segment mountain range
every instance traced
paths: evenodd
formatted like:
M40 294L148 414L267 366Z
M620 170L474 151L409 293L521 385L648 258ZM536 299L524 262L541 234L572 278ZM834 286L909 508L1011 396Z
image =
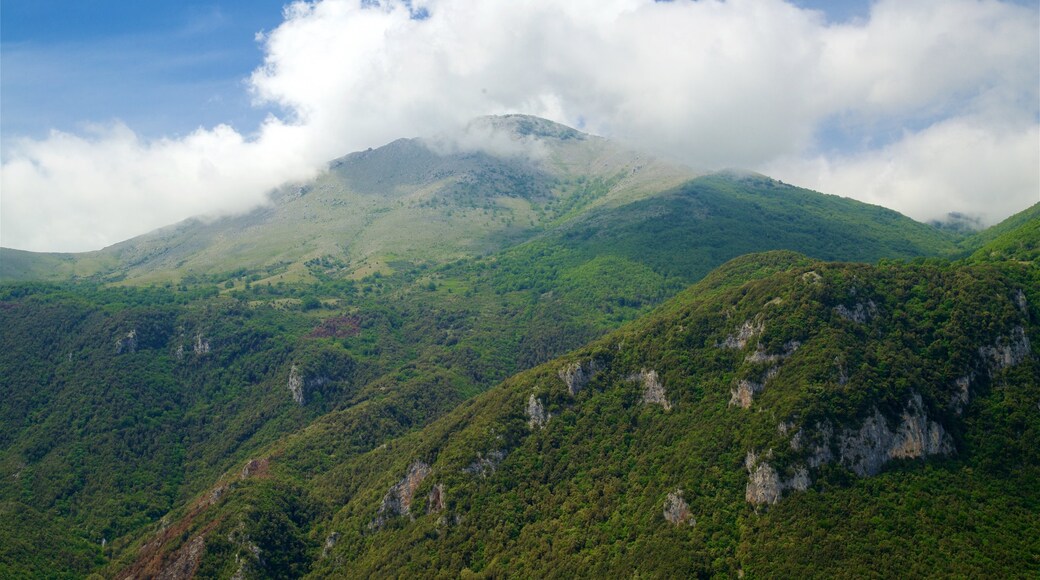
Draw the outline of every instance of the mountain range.
M188 221L87 254L43 254L0 249L0 368L6 394L0 408L0 574L4 576L105 577L495 576L710 575L1027 575L1040 569L1038 340L1040 204L976 235L940 230L886 209L799 188L747 171L699 173L542 119L516 115L478 119L456 135L403 140L335 160L314 180L277 189L265 206L244 215Z

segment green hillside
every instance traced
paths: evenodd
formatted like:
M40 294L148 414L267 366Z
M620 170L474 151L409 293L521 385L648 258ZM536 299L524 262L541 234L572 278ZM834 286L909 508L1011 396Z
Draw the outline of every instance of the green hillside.
M142 284L213 279L222 283L237 271L258 279L290 282L313 281L312 271L357 278L376 272L389 273L405 263L436 264L497 251L530 238L593 207L618 205L670 188L694 176L693 172L543 119L520 115L476 119L466 130L465 147L452 138L400 139L379 148L354 153L333 161L312 181L286 185L271 193L269 204L246 214L215 219L191 219L94 252L78 254L37 254L0 249L0 280L66 280L73 277Z
M962 306L997 287L1024 288L1030 309L1038 278L1019 250L1036 247L1035 219L994 239L987 264L947 264L933 257L957 253L957 238L883 208L793 187L759 175L728 172L696 177L559 125L528 117L491 118L527 147L535 139L543 156L531 158L452 151L407 139L342 158L314 183L283 190L270 207L237 218L181 224L88 256L3 252L4 279L37 276L43 265L64 283L8 282L0 286L0 513L0 577L81 577L92 571L148 576L179 565L202 576L233 576L236 553L244 574L277 577L331 572L331 561L377 573L396 565L373 543L452 575L472 570L542 576L545 571L508 563L541 552L520 541L517 514L500 523L451 507L485 542L484 547L427 545L390 513L371 515L365 494L382 496L415 462L389 450L412 450L437 473L447 465L439 450L453 448L482 483L517 456L513 449L471 446L492 436L517 447L532 438L517 428L513 398L531 399L508 384L538 389L537 406L552 414L544 435L580 409L559 390L559 367L575 357L508 379L591 342L603 365L587 392L609 422L628 421L624 438L604 457L594 428L542 443L565 453L548 468L533 457L526 467L541 478L502 501L495 486L471 490L469 511L488 502L525 513L529 506L553 526L578 525L550 510L585 509L588 484L570 470L632 455L640 449L624 384L651 362L663 383L705 371L705 384L682 396L687 402L731 382L763 383L770 356L786 356L789 340L801 341L763 396L809 376L826 391L821 371L788 371L826 339L837 341L804 362L835 361L860 340L869 340L874 358L843 358L844 372L887 390L893 381L918 385L898 371L929 367L932 350L908 359L913 340L950 340L948 369L921 371L929 379L946 374L978 344L994 345L1012 315L986 307L967 314ZM698 449L710 439L759 445L778 411L696 411L669 398L670 412L698 443L659 433L680 448ZM707 331L751 308L739 298L759 285L777 288L778 335L764 334L765 359L742 365L737 350L718 349ZM844 305L850 317L879 316L875 335L830 328L834 296L790 285L819 275L877 297ZM734 571L732 561L752 562L729 526L709 553L730 563L690 559L683 571ZM830 481L854 499L859 479L812 473L815 487ZM584 552L577 542L568 548L617 569L634 557ZM693 316L694 326L664 336L646 330ZM819 408L848 423L856 412L828 399ZM621 465L622 472L660 468L669 451L653 460ZM611 488L638 503L653 486L646 480L637 488ZM789 414L817 399L793 396L777 408ZM747 506L738 502L726 508L743 527ZM747 415L771 420L742 435ZM442 565L425 560L444 548L454 554ZM943 424L952 437L970 414ZM323 559L324 543L334 530L339 539ZM618 522L641 531L625 509ZM252 543L266 556L243 560ZM925 408L937 406L930 392L920 392ZM569 504L552 504L557 484ZM744 451L712 451L727 461ZM619 334L607 334L655 310ZM899 401L880 407L898 416ZM877 263L827 265L820 260ZM981 394L993 381L979 376ZM427 557L408 551L426 545ZM560 445L574 442L574 457Z
M263 471L238 468L216 485L226 493L206 507L179 512L181 536L158 533L163 549L145 548L131 572L184 559L190 546L204 546L205 555L190 561L202 576L470 576L684 576L748 574L752 576L1031 576L1040 571L1040 457L1038 328L1038 274L1035 266L903 263L875 266L816 262L782 253L740 258L645 318L564 357L518 375L424 428L352 458L334 414L273 446L255 461Z

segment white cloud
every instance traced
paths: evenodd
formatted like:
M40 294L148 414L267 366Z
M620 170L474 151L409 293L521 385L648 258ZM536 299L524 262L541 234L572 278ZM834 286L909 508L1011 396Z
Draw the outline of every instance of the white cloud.
M3 244L34 249L83 249L97 247L197 213L238 211L260 202L265 191L285 180L303 178L330 158L405 136L445 134L479 115L512 112L531 113L622 140L701 167L739 166L760 169L802 185L887 205L924 220L949 211L984 214L991 222L1023 207L1040 196L1038 123L1040 72L1037 10L1008 3L970 0L882 0L872 5L869 19L830 25L821 15L778 0L745 0L656 3L649 0L412 1L412 10L426 8L430 17L417 21L401 1L364 9L357 0L327 0L288 6L283 24L263 37L264 63L249 80L257 101L281 105L285 119L270 119L250 138L224 126L198 131L184 139L143 142L123 127L84 137L65 134L19 144L3 160ZM819 129L836 118L862 139L856 154L817 141ZM909 126L896 141L873 146L880 127Z

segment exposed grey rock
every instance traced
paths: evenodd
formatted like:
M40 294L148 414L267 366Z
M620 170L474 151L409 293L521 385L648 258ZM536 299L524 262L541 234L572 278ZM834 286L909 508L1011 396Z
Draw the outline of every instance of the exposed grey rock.
M725 348L736 349L744 349L750 341L764 332L764 323L760 321L754 321L748 320L736 329L735 333L727 337L720 345Z
M382 501L376 519L370 524L370 528L382 528L391 517L406 516L411 517L410 510L416 489L431 472L430 466L422 461L416 461L410 467L404 478L389 488Z
M767 461L761 460L753 451L749 451L745 459L745 467L748 471L749 477L745 492L745 500L753 505L774 504L781 499L785 490L805 491L811 485L811 481L808 470L803 466L796 467L792 476L785 481L780 475ZM771 454L767 453L766 458Z
M184 356L184 349L183 345L180 345L175 353L177 360L179 361L183 360Z
M753 354L746 356L744 361L752 363L779 362L790 357L802 344L798 341L792 340L785 343L783 352L775 354L766 353L760 345Z
M322 553L320 558L326 558L331 550L332 550L338 541L340 537L339 533L334 531L329 534L325 540Z
M858 430L846 429L839 438L840 462L861 476L870 476L879 472L887 461L902 458L920 458L932 455L947 455L954 452L953 440L941 425L927 417L919 394L913 393L894 430L890 428L885 417L875 408L874 413L866 419Z
M194 577L205 548L205 540L201 535L194 538L177 551L173 559L155 576L156 580L185 580Z
M642 402L648 404L660 404L666 411L671 409L671 405L666 398L666 393L663 385L660 380L656 371L643 369L637 374L630 375L628 380L642 382L643 390Z
M693 526L696 522L692 515L686 502L684 501L682 489L678 489L669 493L665 501L664 506L663 515L666 520L676 526L686 524Z
M558 375L563 380L567 387L570 394L574 396L584 388L600 370L598 362L595 359L583 362L576 361L569 364L560 369Z
M1010 337L998 337L993 346L983 346L978 349L978 354L991 377L1004 368L1018 365L1029 357L1031 352L1030 342L1022 326L1017 326L1012 331Z
M506 453L501 450L495 450L488 453L486 456L478 452L477 457L468 467L464 468L464 472L485 477L493 473L498 465L505 457Z
M434 513L438 513L444 510L445 505L444 485L439 483L434 485L427 498L426 510L428 514Z
M528 425L532 430L539 429L545 426L551 418L551 414L545 411L544 406L538 398L532 393L529 398L526 408L526 413L528 417Z
M293 401L302 406L305 402L303 386L303 380L298 371L297 367L294 363L291 367L287 385L292 395Z
M970 399L970 389L974 379L974 372L959 378L954 381L955 390L952 400L953 407L956 413L960 414Z
M847 384L849 380L849 378L846 367L844 363L840 357L835 357L835 364L838 370L838 383L843 386Z
M209 341L204 339L201 333L197 333L195 339L193 347L193 351L195 355L201 355L206 354L210 352L210 345Z
M749 479L746 489L745 498L747 502L756 505L776 503L780 499L782 492L782 484L776 470L767 462L761 462L749 468ZM753 458L753 453L749 453Z
M811 484L811 480L810 480L808 471L804 466L796 468L794 475L784 484L785 488L797 491L804 491L808 489Z
M1013 296L1013 299L1016 305L1024 316L1028 316L1029 312L1028 305L1028 301L1022 289L1018 289Z
M815 271L807 271L802 276L802 281L810 284L818 284L822 282L822 276Z
M731 406L735 405L745 409L750 408L754 395L765 389L763 384L745 380L739 380L735 389L731 390L731 398L729 402Z
M127 354L136 352L138 346L138 342L136 329L132 329L125 335L126 336L116 341L116 354Z
M877 305L871 299L866 302L859 302L855 304L850 308L843 305L839 305L833 309L841 317L846 320L862 324L866 323L878 315L878 310Z

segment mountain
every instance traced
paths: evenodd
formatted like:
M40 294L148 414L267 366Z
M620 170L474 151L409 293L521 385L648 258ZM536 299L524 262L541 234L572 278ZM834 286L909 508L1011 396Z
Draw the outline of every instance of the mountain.
M212 220L191 219L98 251L81 254L39 254L3 249L0 279L95 277L109 281L129 280L139 283L217 277L217 281L245 273L257 279L277 281L313 280L309 273L332 270L360 277L376 271L387 273L401 263L438 263L491 252L531 237L543 229L567 220L588 208L621 203L672 187L694 176L694 172L621 147L611 142L534 116L481 117L455 134L423 139L399 139L380 148L354 153L333 161L312 181L284 186L272 193L269 204L246 214Z
M477 119L458 134L424 139L400 139L377 149L354 153L333 161L311 182L284 186L271 194L270 204L243 215L212 220L193 219L93 252L78 254L44 254L0 249L0 280L89 278L107 282L152 283L298 282L329 276L360 278L375 272L384 274L422 264L433 266L459 259L489 254L598 218L615 227L661 215L663 225L673 227L672 218L694 224L705 236L727 228L731 239L712 241L713 246L728 246L745 216L752 218L742 232L751 238L759 226L797 227L803 237L828 236L831 242L857 245L840 234L844 224L852 220L856 234L870 238L873 246L851 255L835 250L829 258L872 259L882 254L893 257L954 252L957 236L912 221L892 211L836 198L825 198L757 176L732 173L715 175L701 186L725 197L721 205L704 206L715 199L692 200L680 208L675 189L697 176L693 171L627 149L610 141L535 117L515 115ZM807 252L820 244L807 238L799 248ZM798 215L797 206L809 199L808 216ZM721 261L715 261L700 268L702 275ZM815 231L820 218L828 220L822 231ZM781 218L770 213L778 208L785 212ZM695 212L691 215L674 214L675 210ZM630 219L631 209L643 212Z
M375 449L396 447L454 411L507 378L563 355L640 317L699 280L682 300L696 302L755 279L828 260L872 262L956 254L958 238L882 208L802 189L755 174L728 171L697 177L591 136L532 117L484 118L461 137L402 141L342 158L314 182L280 190L270 206L245 216L209 222L191 221L88 255L41 255L2 250L4 276L34 277L42 265L53 269L60 283L10 282L0 285L0 366L4 391L0 421L0 576L82 576L93 570L155 572L183 554L206 555L205 566L221 568L237 544L222 547L205 529L250 514L277 527L261 532L285 549L263 543L268 576L291 576L322 568L313 556L340 496L322 496L315 488L347 469L365 471ZM506 206L534 212L534 227L487 218ZM443 234L441 246L412 224L421 215ZM361 489L367 480L348 478L345 489ZM750 258L738 256L771 250L797 250Z
M566 356L516 375L419 430L357 455L342 438L343 415L331 414L230 471L174 519L145 538L121 575L180 568L206 577L365 576L601 576L611 574L646 576L1031 576L1039 571L1040 475L1038 268L1034 262L829 264L783 251L734 259L651 314ZM1037 243L1031 222L1016 233Z

